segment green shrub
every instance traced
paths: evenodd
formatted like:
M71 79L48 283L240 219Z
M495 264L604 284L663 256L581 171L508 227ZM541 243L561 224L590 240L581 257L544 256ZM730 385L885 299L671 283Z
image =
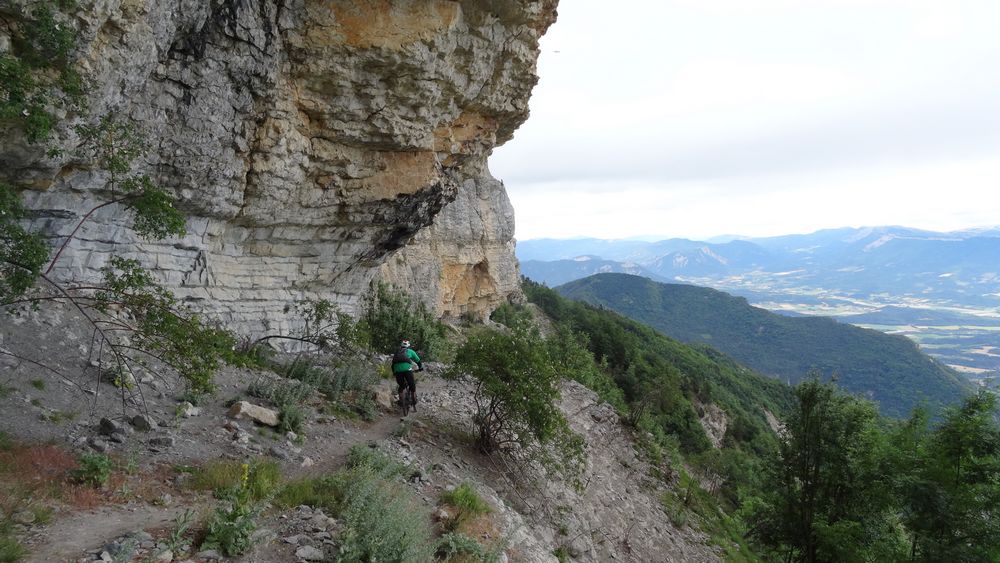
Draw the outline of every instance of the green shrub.
M79 413L75 411L62 411L54 410L47 415L46 419L53 424L62 424L68 421L72 421L76 419Z
M409 339L422 352L424 360L434 359L440 361L447 361L450 355L446 334L446 327L429 311L421 303L414 303L410 297L386 284L380 282L367 297L365 309L357 324L358 338L366 343L373 350L383 353L393 353L403 338Z
M664 510L674 527L678 528L682 528L687 524L688 514L682 498L678 497L677 493L671 491L667 491L661 497L661 504Z
M266 400L279 407L290 404L300 404L313 393L314 387L308 383L301 381L288 382L261 378L251 383L247 390L247 395Z
M491 563L498 561L503 550L503 545L499 544L488 550L474 539L461 533L449 532L438 539L436 550L436 555L440 560L447 561L456 560L464 562Z
M302 505L306 505L316 508L321 508L329 513L336 514L339 510L340 502L343 497L344 481L342 477L337 475L307 478L292 481L284 485L274 498L274 502L277 506L285 508L292 508Z
M371 365L358 361L341 361L327 371L326 376L319 383L319 390L331 400L341 400L347 393L359 393L367 395L367 391L378 381Z
M19 561L26 555L26 551L15 538L4 535L0 535L0 563L13 563Z
M238 345L234 351L230 364L236 366L250 368L269 368L272 362L275 352L272 348L261 345L256 341L250 341L244 340Z
M440 499L442 503L447 503L458 510L450 525L451 529L455 529L469 519L491 512L489 504L483 499L479 495L469 483L463 483L453 490L442 493Z
M484 453L503 452L507 455L520 456L525 461L538 461L573 481L577 478L583 462L583 439L572 432L556 404L559 397L560 377L545 343L534 328L523 327L509 331L486 329L473 333L458 351L454 364L447 375L454 378L466 373L474 379L475 387L473 398L475 409L473 422L477 432L477 444Z
M576 331L568 323L558 323L546 340L550 355L564 377L574 380L596 392L600 398L614 406L620 414L629 411L622 391L611 376L607 364L598 363L589 349L590 339L586 333Z
M490 319L495 322L505 325L509 328L513 328L527 326L531 326L534 322L531 312L525 307L508 303L503 303L490 315Z
M48 139L57 121L52 108L77 109L81 106L83 87L81 78L72 66L71 57L76 41L76 31L71 19L54 8L67 8L67 1L36 0L26 18L11 39L12 49L0 55L0 119L12 121L18 124L30 142L39 142Z
M35 519L33 523L36 525L44 525L51 522L54 511L53 507L45 506L36 506L31 507L31 511L34 515Z
M280 469L277 462L272 460L260 460L247 465L234 461L216 461L197 468L193 468L190 472L192 476L188 485L195 490L212 491L217 497L228 498L241 489L246 491L251 501L261 501L270 497L276 490L280 480ZM246 480L243 482L244 470L246 465Z
M382 477L377 469L369 465L360 465L351 470L347 479L339 517L342 525L339 561L432 561L435 548L429 523L429 516L420 508L411 491L397 482Z
M188 402L195 406L201 406L205 404L211 395L210 393L204 390L200 390L191 388L187 388L181 395L179 399L182 402Z
M352 469L357 469L362 468L370 470L378 476L386 478L403 474L408 470L408 466L396 460L385 453L377 449L357 444L350 448L347 459L348 466Z
M337 323L335 331L338 340L341 345L350 348L357 348L362 346L362 336L358 328L357 322L351 316L337 311L336 315Z
M260 511L260 506L254 497L255 492L251 487L251 466L243 463L240 467L241 473L239 483L226 500L228 505L217 508L206 527L206 536L202 548L219 549L226 555L231 557L243 554L253 546L252 536L256 528L255 520Z
M348 453L347 467L332 475L297 480L289 483L275 496L274 503L280 507L289 508L303 504L324 509L338 516L343 526L340 537L338 561L431 561L435 550L428 515L419 508L413 492L400 483L400 477L410 473L410 467L377 450L357 444Z
M282 432L290 432L301 433L305 417L305 413L300 407L295 404L288 403L283 405L280 409L279 414L279 424L278 429Z
M298 380L297 384L281 384L263 381L251 386L251 393L280 405L287 402L301 402L308 394L307 390L316 389L323 393L329 401L338 401L347 393L366 390L377 380L372 366L360 360L352 359L337 361L331 365L322 365L318 363L318 357L310 355L298 355L289 363L272 362L271 366L273 370L284 375L287 379ZM278 385L291 386L286 389L274 389Z
M72 471L70 476L76 481L84 484L88 484L98 487L102 487L106 485L110 477L112 468L112 461L109 456L99 453L85 453L78 458L79 468Z
M45 390L46 386L45 381L40 379L35 379L30 381L30 385L36 389L41 391Z
M0 304L9 303L20 298L31 288L49 257L49 249L44 239L40 234L26 230L22 222L28 215L15 188L0 182ZM0 384L0 398L4 398L14 391L13 387ZM0 57L0 79L3 73L3 57ZM0 118L2 118L2 103L0 103Z

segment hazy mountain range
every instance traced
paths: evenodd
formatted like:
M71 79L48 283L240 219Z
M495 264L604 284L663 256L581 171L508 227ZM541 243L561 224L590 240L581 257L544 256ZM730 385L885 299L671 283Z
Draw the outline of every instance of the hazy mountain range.
M671 239L655 242L578 239L567 240L541 239L518 242L517 251L524 273L537 281L548 282L544 277L533 277L541 272L536 262L567 261L584 255L627 264L633 269L640 268L655 276L665 279L750 275L756 272L779 275L800 285L806 283L837 288L859 297L887 292L897 295L959 299L962 304L1000 307L1000 229L949 233L937 233L899 227L826 230L807 235L795 235L714 243L681 239ZM596 262L594 274L610 264ZM558 271L548 264L548 271Z
M901 227L831 229L809 234L710 242L676 239L653 241L582 239L561 240L542 239L519 242L516 250L524 276L554 286L597 273L620 272L640 275L658 281L677 281L715 288L743 297L768 309L789 314L834 315L859 325L910 335L930 353L973 376L1000 368L1000 228L940 233Z

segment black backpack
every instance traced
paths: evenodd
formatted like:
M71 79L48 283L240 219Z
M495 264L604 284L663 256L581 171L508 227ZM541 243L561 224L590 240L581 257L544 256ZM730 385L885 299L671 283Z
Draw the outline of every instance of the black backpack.
M393 356L392 361L393 364L406 363L410 363L410 358L408 354L408 347L400 347Z

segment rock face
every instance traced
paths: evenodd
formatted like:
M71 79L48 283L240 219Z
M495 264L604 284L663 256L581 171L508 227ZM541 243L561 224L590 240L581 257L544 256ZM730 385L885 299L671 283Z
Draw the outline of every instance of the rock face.
M80 30L79 52L83 71L94 83L88 102L92 117L110 112L136 121L153 147L141 170L173 193L190 218L186 237L153 243L136 239L117 205L101 209L80 231L54 272L63 279L94 279L113 252L139 258L178 294L247 333L289 330L285 305L302 298L329 298L344 312L354 312L374 275L405 288L444 316L481 316L518 291L513 247L513 214L502 185L490 176L485 159L493 147L508 140L527 116L539 38L555 18L555 0L423 0L83 0L71 20ZM66 235L89 209L108 200L103 175L73 151L78 142L67 123L57 141L66 156L52 157L10 135L0 143L0 180L24 186L26 203L37 212L37 225L52 235ZM0 0L0 13L24 13L22 0Z

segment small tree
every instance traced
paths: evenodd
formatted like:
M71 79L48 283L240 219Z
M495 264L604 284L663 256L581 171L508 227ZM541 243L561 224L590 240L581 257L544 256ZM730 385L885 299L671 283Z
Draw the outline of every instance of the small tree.
M543 340L535 329L521 327L508 332L486 328L473 334L457 352L451 375L469 374L475 382L473 398L475 407L474 422L478 447L486 454L500 453L541 462L567 476L576 475L583 461L582 439L570 430L566 420L555 404L559 397L559 374Z
M757 525L753 531L754 535L789 561L822 562L897 560L904 548L894 525L891 475L886 475L880 466L887 447L877 425L877 412L871 402L845 395L832 385L812 380L800 384L796 389L798 404L786 423L786 431L765 483L767 505L756 515Z
M987 390L966 399L961 405L947 410L939 427L928 435L926 416L918 411L899 432L898 448L907 454L895 468L900 474L900 492L903 504L903 522L911 533L910 559L916 561L994 561L1000 553L1000 427L997 423L997 398Z
M407 338L420 347L421 353L439 360L447 358L447 344L444 325L421 303L415 303L409 296L385 283L380 282L371 289L366 301L364 311L356 326L357 338L366 342L371 349L383 353L392 353L398 346L401 338Z

